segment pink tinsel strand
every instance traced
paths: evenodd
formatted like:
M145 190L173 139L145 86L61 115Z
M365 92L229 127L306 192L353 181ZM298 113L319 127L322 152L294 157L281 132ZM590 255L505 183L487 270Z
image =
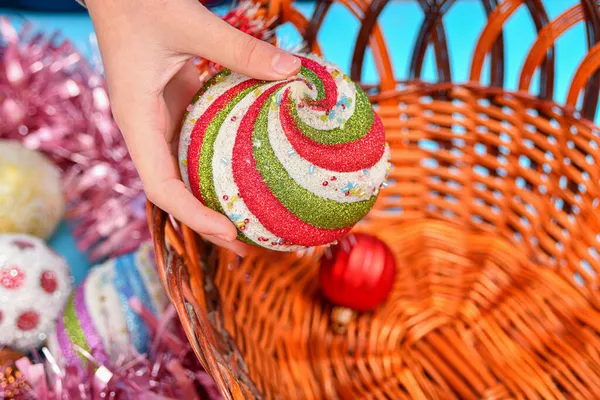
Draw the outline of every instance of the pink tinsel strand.
M87 252L92 262L128 253L149 237L144 208L145 199L141 182L128 152L122 136L112 116L108 99L106 82L101 73L90 66L68 41L58 42L54 36L30 35L31 27L26 25L19 33L8 19L0 17L0 139L17 139L29 148L42 151L63 171L63 180L68 209L68 218L74 225L74 235L81 250Z
M24 358L11 365L18 367L23 377L15 383L21 386L24 399L64 400L103 399L130 400L139 399L172 400L176 399L197 400L215 400L222 399L213 380L203 371L186 339L172 306L168 307L158 319L138 300L133 299L136 310L151 328L155 345L149 355L138 355L132 360L126 362L122 359L114 360L108 365L99 365L89 353L82 349L76 348L88 361L88 369L82 377L77 369L64 368L46 348L42 349L46 362L34 361ZM0 387L0 398L4 398L2 389ZM4 389L8 392L13 388L8 387ZM28 386L22 386L25 381Z

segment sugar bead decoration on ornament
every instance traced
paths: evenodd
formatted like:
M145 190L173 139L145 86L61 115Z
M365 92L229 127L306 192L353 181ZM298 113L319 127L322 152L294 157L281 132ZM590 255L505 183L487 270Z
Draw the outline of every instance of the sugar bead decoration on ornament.
M199 92L193 100L184 119L180 137L179 160L183 180L195 196L208 207L225 215L237 226L240 240L274 250L290 251L332 243L349 232L372 208L389 170L389 153L381 120L374 111L365 93L335 66L316 57L301 57L302 65L299 75L283 81L269 82L256 80L225 70L216 75Z
M388 245L379 238L363 233L351 233L335 245L326 250L320 261L319 276L320 288L323 296L335 305L332 314L333 330L339 333L345 332L347 326L357 313L374 311L389 297L395 281L396 273L396 263L394 255Z
M0 346L7 346L26 352L41 345L55 328L56 323L59 313L71 291L71 279L68 266L64 260L50 249L44 242L35 237L22 234L0 234Z
M138 250L108 261L91 269L90 273L69 298L59 320L54 333L49 340L49 350L64 366L78 368L81 372L87 364L87 359L77 348L82 349L93 357L98 364L106 365L116 361L120 357L127 359L133 359L132 348L140 354L148 351L150 338L148 327L145 322L132 308L130 303L133 298L139 299L154 315L159 316L165 309L169 303L159 278L151 243L144 243Z
M65 205L60 175L60 171L41 153L28 149L16 141L6 140L0 140L0 233L21 233L33 235L45 239L49 238L56 228L64 213Z

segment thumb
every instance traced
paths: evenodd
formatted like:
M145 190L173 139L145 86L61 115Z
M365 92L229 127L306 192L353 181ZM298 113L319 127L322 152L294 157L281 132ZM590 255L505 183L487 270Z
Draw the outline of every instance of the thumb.
M232 70L256 79L271 80L285 79L297 73L301 65L300 59L289 53L240 31L227 23L204 7L197 1L194 6L196 18L186 18L187 21L196 21L190 27L184 30L189 38L183 43L189 43L184 50L192 55L200 56Z

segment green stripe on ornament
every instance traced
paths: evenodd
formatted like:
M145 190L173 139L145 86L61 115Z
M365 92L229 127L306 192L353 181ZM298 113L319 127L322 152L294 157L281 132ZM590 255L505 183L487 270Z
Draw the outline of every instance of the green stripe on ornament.
M311 70L305 67L301 67L300 73L303 77L307 79L316 87L317 91L317 96L316 100L320 100L325 98L325 89L323 84L319 77Z
M355 98L356 104L353 115L345 122L343 128L339 127L329 130L322 130L316 129L308 125L301 120L298 115L296 105L293 99L290 99L291 113L296 124L304 135L318 143L329 145L349 143L359 139L364 136L370 131L374 118L374 112L366 94L359 86L355 84L356 90L356 94Z
M214 145L220 129L228 115L237 104L247 95L266 83L261 83L250 87L241 92L227 103L227 104L214 118L208 126L204 134L201 150L198 174L199 184L206 206L225 215L227 215L223 209L217 196L214 181L212 163L214 155ZM248 239L238 228L238 239L250 245L255 243Z
M64 326L71 343L78 346L90 354L91 352L84 333L77 317L74 305L74 294L71 294L70 296L63 315L63 320ZM82 361L83 365L86 365L88 361L78 350L74 350L78 355Z
M229 69L224 69L219 72L207 81L205 83L197 93L196 93L189 104L194 105L207 90L221 79L221 77L226 77L232 73ZM186 110L184 113L182 120L182 125L184 125L190 112Z
M253 133L253 142L261 143L260 147L255 145L253 152L257 167L265 183L280 202L290 211L306 223L322 229L338 229L352 226L363 218L369 212L378 196L372 196L367 200L350 203L343 203L321 197L302 187L290 176L273 151L268 134L268 117L269 107L267 103L262 109L256 122ZM298 157L297 153L291 157Z

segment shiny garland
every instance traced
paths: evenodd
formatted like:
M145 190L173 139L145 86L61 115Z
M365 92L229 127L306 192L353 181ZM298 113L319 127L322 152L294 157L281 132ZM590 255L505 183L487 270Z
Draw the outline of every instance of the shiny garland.
M133 299L132 305L149 326L153 327L153 344L148 354L142 354L130 361L113 360L103 365L82 349L75 349L89 359L89 368L82 372L72 368L66 368L57 361L47 348L43 348L41 354L33 354L31 358L10 356L0 357L0 398L60 400L109 399L127 400L142 399L173 400L177 399L196 400L206 399L215 400L222 398L214 381L204 372L190 346L176 317L176 312L171 306L157 319L139 300Z
M128 152L123 138L112 116L108 99L106 82L100 70L91 66L69 41L57 41L57 36L47 36L34 33L30 25L25 25L20 32L7 18L0 18L0 139L15 139L21 141L26 147L43 152L61 169L67 204L67 217L73 225L78 247L87 254L92 262L122 254L136 249L149 235L144 209L145 199L141 182Z

